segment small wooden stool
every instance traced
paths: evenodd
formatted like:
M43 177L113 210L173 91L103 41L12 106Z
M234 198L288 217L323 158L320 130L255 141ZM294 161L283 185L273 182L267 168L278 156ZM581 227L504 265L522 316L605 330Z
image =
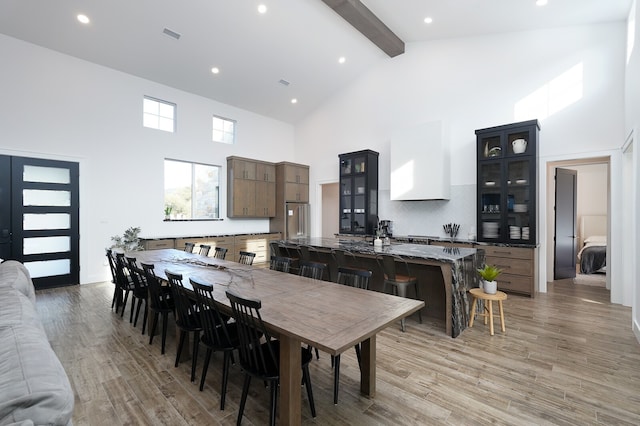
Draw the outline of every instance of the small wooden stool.
M476 312L477 301L480 299L486 301L484 308L485 312L477 315L484 316L484 324L487 325L487 319L489 320L490 328L490 335L494 335L493 313L492 304L493 301L497 301L499 306L499 310L502 333L506 332L506 331L502 301L507 299L507 294L501 291L498 291L494 294L488 294L483 291L483 289L478 288L474 288L469 291L473 297L469 323L470 329L473 325L474 319Z

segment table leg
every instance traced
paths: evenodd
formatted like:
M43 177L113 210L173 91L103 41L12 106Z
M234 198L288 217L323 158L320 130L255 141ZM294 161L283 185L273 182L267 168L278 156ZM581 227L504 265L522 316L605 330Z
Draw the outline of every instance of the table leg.
M301 381L302 377L301 366L301 341L281 334L280 342L280 424L289 425L299 425L301 422Z
M488 312L489 317L490 333L490 335L494 336L494 326L493 317L492 302L491 300L487 300L488 304L489 314Z
M470 329L473 325L474 321L474 319L476 312L477 298L474 296L472 299L472 305L470 314L469 327Z
M505 323L503 309L503 304L501 300L498 301L499 307L500 318L501 324L501 329L503 333L506 332L506 328Z
M376 335L373 335L368 339L361 342L361 363L360 367L361 373L361 393L370 398L375 397L376 389Z

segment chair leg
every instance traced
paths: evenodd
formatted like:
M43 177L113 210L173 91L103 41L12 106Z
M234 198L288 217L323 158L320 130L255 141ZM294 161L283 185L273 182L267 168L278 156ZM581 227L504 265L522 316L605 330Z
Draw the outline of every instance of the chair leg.
M178 367L180 359L181 352L185 341L187 333L183 330L181 328L180 332L179 343L177 350L177 353L174 367Z
M132 298L130 312L130 318L129 320L130 324L133 323L134 314L136 305L136 300L135 296L133 297Z
M114 287L114 292L112 300L111 308L113 309L115 305L117 309L116 303L117 299L118 288L116 284Z
M341 356L337 355L336 357L335 355L334 366L334 390L333 394L334 398L334 405L337 405L338 401L339 378L340 364L340 360Z
M418 283L416 281L415 286L416 299L418 300L422 300L419 293L418 287ZM422 324L422 314L421 310L422 309L418 310L419 323Z
M154 310L153 315L154 315L152 324L150 332L150 335L149 344L152 344L154 335L156 330L159 317L159 312L155 311Z
M145 305L143 317L142 336L143 334L144 336L148 318L148 304L146 301L144 303Z
M211 356L212 354L212 349L208 347L207 347L201 378L200 382L199 391L203 391L205 381Z
M249 374L245 373L245 377L243 387L241 399L239 408L238 412L237 425L240 426L241 424L242 419L246 401L251 380L251 376Z
M126 290L125 293L124 299L122 305L121 318L123 317L127 302L129 294L129 290Z
M191 378L191 382L195 382L195 374L197 361L197 357L199 346L199 339L200 341L199 332L195 331L193 336L194 340L192 358Z
M168 312L164 312L163 315L163 326L162 337L161 354L164 354L165 352L166 338L168 322Z
M308 365L304 365L302 369L303 375L303 379L305 383L306 389L311 411L312 417L316 417L315 403L314 400L312 388L309 371Z
M360 370L361 368L361 356L360 345L359 343L354 346L356 353L357 359L359 366Z
M228 379L229 367L230 365L231 351L225 351L223 361L223 371L222 384L221 393L220 410L224 410L226 398L226 392Z
M137 325L137 321L139 316L141 306L143 302L143 300L141 297L138 301L136 308L136 311L133 323L134 329Z
M276 417L277 401L278 383L274 381L275 382L271 382L271 390L270 413L270 420L269 424L272 426L276 426Z

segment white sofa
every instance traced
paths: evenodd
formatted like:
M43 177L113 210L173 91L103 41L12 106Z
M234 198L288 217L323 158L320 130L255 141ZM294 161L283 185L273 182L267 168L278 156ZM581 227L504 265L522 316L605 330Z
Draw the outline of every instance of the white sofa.
M35 291L28 271L21 263L14 261L6 261L0 264L0 426L11 425L71 425L74 403L74 395L65 371L50 345L35 308Z

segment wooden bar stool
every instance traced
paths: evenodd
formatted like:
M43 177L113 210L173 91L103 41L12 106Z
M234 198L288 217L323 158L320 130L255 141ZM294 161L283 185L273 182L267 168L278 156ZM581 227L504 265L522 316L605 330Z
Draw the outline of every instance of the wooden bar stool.
M506 331L502 301L507 299L507 294L501 291L498 291L494 294L488 294L483 291L483 289L478 288L474 288L469 291L473 297L469 323L470 329L473 325L474 319L476 312L477 301L482 300L487 302L484 306L484 312L477 315L484 316L484 324L487 325L487 319L489 320L490 330L490 335L494 335L493 311L492 304L493 300L498 302L501 326L502 333L506 332Z

